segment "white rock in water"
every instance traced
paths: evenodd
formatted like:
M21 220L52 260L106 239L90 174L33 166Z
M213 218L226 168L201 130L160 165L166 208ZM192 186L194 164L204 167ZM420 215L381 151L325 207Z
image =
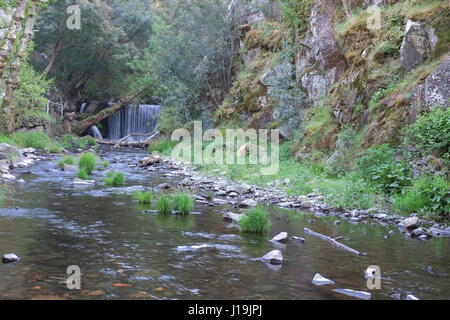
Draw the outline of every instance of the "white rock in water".
M177 251L198 252L203 252L212 250L216 249L215 246L210 245L206 244L201 244L203 245L182 246L178 246L177 249Z
M241 214L231 213L233 212L228 212L223 215L223 219L226 221L239 222L243 215Z
M285 208L288 208L293 206L293 202L280 202L282 203L278 203L278 206Z
M406 296L406 300L419 300L419 298L418 298L413 295L410 294Z
M283 256L280 250L273 250L262 257L262 259L272 264L282 264L283 262Z
M246 199L239 203L239 207L253 207L257 206L257 202L255 200L251 199Z
M16 262L21 259L16 255L17 254L11 253L9 254L4 254L2 257L2 262L6 264L7 263L11 263Z
M8 180L14 180L17 178L13 175L9 174L4 174L2 175L3 179Z
M288 241L288 233L286 232L282 232L272 238L272 241L283 242L283 243Z
M327 285L331 285L335 284L335 282L322 276L321 274L317 273L316 273L312 281L312 283L318 286Z
M367 292L362 291L358 291L350 289L333 289L334 292L342 293L343 294L349 296L355 297L360 299L369 300L371 299L371 294Z
M95 180L84 180L77 178L74 179L74 184L82 185L86 185L95 184Z

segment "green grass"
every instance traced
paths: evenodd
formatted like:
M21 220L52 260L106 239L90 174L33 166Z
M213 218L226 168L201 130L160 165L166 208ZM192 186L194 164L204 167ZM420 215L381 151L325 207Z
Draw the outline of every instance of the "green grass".
M269 229L270 225L270 221L267 212L264 208L258 206L248 211L248 213L243 216L239 222L240 227L242 232L253 233L264 233Z
M110 163L109 161L104 161L100 164L101 166L101 167L105 168L109 167Z
M73 140L74 142L75 138L74 136L70 134L66 134L61 137L60 142L62 146L64 149L68 149L72 148Z
M16 142L11 138L5 135L0 134L0 143L4 143L14 146L16 145Z
M69 165L73 165L75 164L75 160L73 156L69 155L64 156L57 164L60 167L64 166L65 164Z
M152 203L153 195L152 193L148 191L143 192L139 192L139 191L135 193L135 196L139 203L143 204L147 204L147 205Z
M97 160L97 156L93 153L83 153L80 157L78 164L79 170L84 169L88 175L91 175L96 166Z
M33 148L46 151L52 153L57 153L62 151L62 147L54 140L49 137L43 133L35 132L17 132L10 135L9 139L13 140L15 145L22 147L29 148Z
M109 186L118 187L123 186L125 182L125 177L123 173L111 171L107 173L107 177L104 180L105 184Z
M77 176L78 178L83 180L87 180L89 179L89 175L86 171L85 169L80 169L77 174Z
M185 193L179 192L172 194L172 201L174 210L175 210L182 214L188 214L192 209L194 205L194 201L191 196L191 195Z
M154 152L158 152L163 155L168 156L170 155L172 150L179 142L162 139L163 140L159 140L152 142L148 149L148 153Z
M159 214L169 214L172 212L173 208L171 200L169 196L165 195L161 195L158 199L156 203L156 208Z

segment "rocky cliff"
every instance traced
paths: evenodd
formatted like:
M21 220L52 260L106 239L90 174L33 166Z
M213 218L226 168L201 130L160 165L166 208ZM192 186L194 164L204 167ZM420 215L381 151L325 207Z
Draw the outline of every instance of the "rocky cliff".
M238 20L241 26L241 37L240 41L242 61L237 78L229 94L216 113L216 124L244 123L248 127L280 128L282 135L295 141L295 150L298 156L306 156L318 150L326 152L335 150L338 134L344 128L351 128L361 136L361 148L383 143L399 143L405 126L415 122L417 116L436 104L450 106L450 59L449 50L450 10L448 1L384 0L339 1L335 0L299 1L296 8L289 8L289 1L275 0L232 0L228 14ZM287 28L286 15L287 10L295 10L303 28Z

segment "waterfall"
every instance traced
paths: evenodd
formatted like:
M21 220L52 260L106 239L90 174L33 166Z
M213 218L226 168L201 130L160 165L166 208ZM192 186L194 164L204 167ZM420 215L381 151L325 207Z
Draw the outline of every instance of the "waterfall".
M157 105L134 104L128 105L116 112L108 118L108 140L118 140L127 136L133 133L149 134L155 131L157 126L157 118L161 107ZM141 137L133 137L134 140L139 140ZM141 138L145 140L145 137Z
M103 139L103 137L100 131L97 126L96 127L95 125L90 128L90 135L91 135L98 139ZM88 104L89 103L83 102L80 109L80 113L84 113Z

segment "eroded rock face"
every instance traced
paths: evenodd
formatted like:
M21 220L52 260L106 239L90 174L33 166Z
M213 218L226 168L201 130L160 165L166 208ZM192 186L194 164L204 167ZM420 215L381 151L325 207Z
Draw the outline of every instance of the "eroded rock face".
M431 27L427 27L417 22L408 19L406 26L405 34L400 51L400 55L401 63L405 70L410 71L430 57L437 42L437 38L432 28Z
M412 114L414 118L425 109L427 109L433 105L437 105L450 106L450 58L446 58L424 81L423 84L418 86L413 90L411 98L413 106L415 107Z
M300 80L302 88L307 92L309 100L315 104L323 98L327 94L328 88L342 77L347 67L347 63L344 56L339 48L338 43L335 37L333 22L336 12L335 4L333 0L318 0L313 8L310 19L310 33L298 42L301 48L297 56L296 66L297 78Z

